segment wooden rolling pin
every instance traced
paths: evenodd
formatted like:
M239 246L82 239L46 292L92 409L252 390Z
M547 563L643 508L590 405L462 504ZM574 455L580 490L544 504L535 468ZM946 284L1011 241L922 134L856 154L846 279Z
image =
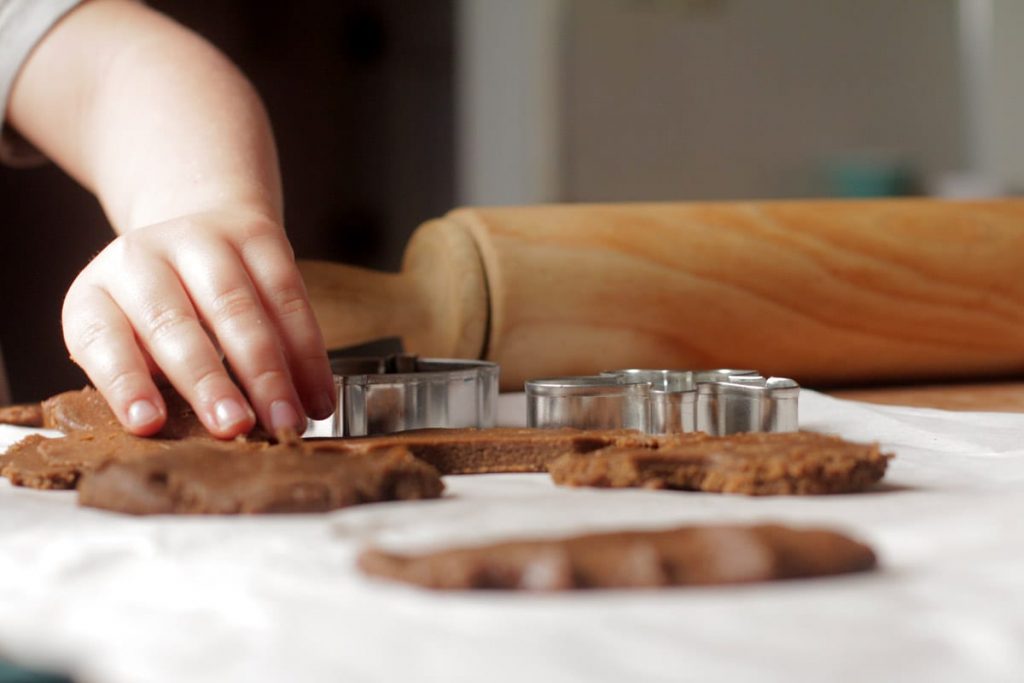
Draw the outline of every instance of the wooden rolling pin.
M459 209L421 226L408 246L401 274L388 274L321 262L300 262L328 346L339 347L387 336L402 336L406 350L427 356L485 358L502 364L502 387L521 390L524 379L632 367L669 368L747 367L813 384L1016 375L1024 372L1024 200L957 202L905 198L900 200L574 205Z

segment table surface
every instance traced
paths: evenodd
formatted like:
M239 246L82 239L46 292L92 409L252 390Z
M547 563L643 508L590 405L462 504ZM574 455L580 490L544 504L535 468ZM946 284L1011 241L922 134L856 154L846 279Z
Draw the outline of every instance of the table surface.
M898 405L961 411L1024 412L1024 381L994 381L990 382L967 382L963 383L859 388L826 390L830 395L841 398L877 404Z
M801 426L855 440L876 440L895 457L882 485L867 493L841 496L755 497L643 490L574 490L557 487L543 474L446 477L447 493L439 500L360 506L327 514L254 517L131 517L76 507L74 493L19 489L0 483L0 657L107 683L306 680L547 681L609 683L621 681L738 680L795 683L818 681L1024 681L1024 494L1024 415L992 412L949 412L844 401L807 390L800 398ZM439 594L367 579L355 569L355 557L367 544L405 551L517 538L697 523L768 523L835 527L873 545L882 563L873 574L739 587L547 595ZM966 396L1006 408L1016 392L1005 386L978 390L927 388L924 396ZM525 399L513 395L500 398L498 413L522 419ZM31 430L0 428L0 448Z

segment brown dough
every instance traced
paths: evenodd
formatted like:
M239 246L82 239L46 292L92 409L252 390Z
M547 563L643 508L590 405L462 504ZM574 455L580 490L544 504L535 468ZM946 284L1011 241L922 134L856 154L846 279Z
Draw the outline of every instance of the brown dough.
M81 474L114 459L121 458L131 459L145 456L166 448L172 442L138 438L117 432L82 432L73 433L61 438L49 438L33 434L12 445L0 458L0 475L7 477L14 485L45 489L69 489L75 487Z
M96 432L101 431L124 431L106 402L96 389L87 387L83 389L63 392L42 401L43 423L46 428L54 429L67 433L82 431Z
M0 424L5 424L30 427L43 427L43 413L41 404L37 403L30 403L28 404L20 404L0 407Z
M137 460L110 462L84 475L78 487L80 505L132 514L246 514L292 512L321 512L358 504L382 501L433 498L441 496L443 485L437 471L400 448L362 454L316 452L299 445L281 445L262 448L224 448L207 441L187 440L177 442L163 452Z
M702 434L688 434L669 437L653 437L629 430L594 430L506 428L483 429L421 429L389 435L356 438L308 440L308 444L317 449L350 451L396 446L408 448L415 456L431 464L444 474L462 474L528 472L544 472L548 462L565 453L585 453L612 446L643 449L656 448L665 443L676 443L708 437Z
M567 454L550 463L549 470L556 484L572 486L663 488L758 495L826 494L862 491L880 480L884 475L891 455L880 453L878 445L853 443L837 437L807 432L793 433L750 433L681 442L655 450L608 448L585 455Z
M91 386L80 390L64 392L45 400L42 404L44 426L67 433L79 431L107 431L124 432L123 428L101 394ZM166 439L180 439L190 437L212 437L183 397L171 388L165 386L161 391L167 407L167 421L156 437ZM257 429L248 437L252 440L266 440L266 434Z
M15 485L46 489L66 489L75 488L82 474L96 469L111 461L134 461L168 449L180 441L135 437L120 431L76 431L59 438L49 438L38 435L31 435L12 445L0 458L0 475L7 477ZM215 448L245 450L264 449L268 445L262 442L222 441L197 438L189 439Z
M635 531L588 535L552 540L528 540L441 551L419 555L401 555L371 549L361 554L358 563L364 573L435 589L505 589L546 591L593 588L648 588L669 586L731 584L831 575L870 570L876 566L876 557L869 547L836 532L817 529L796 529L775 525L683 527L664 531Z

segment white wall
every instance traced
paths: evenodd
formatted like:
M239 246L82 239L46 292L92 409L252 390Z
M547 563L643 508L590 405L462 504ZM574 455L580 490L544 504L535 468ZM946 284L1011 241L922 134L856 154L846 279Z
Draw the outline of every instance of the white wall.
M869 152L905 161L927 175L964 168L967 157L959 65L957 0L461 0L459 9L458 192L461 203L520 203L556 200L614 200L807 196L824 192L822 167L837 156ZM1015 12L1024 12L1021 0L993 0L1015 5Z
M559 66L558 45L561 32L562 0L460 0L458 8L457 51L459 68L456 79L457 97L457 196L460 204L515 204L551 201L559 196L560 171L558 165L560 145L559 116Z
M1005 186L1024 192L1024 38L1024 3L1020 0L992 0L992 39L991 106L983 108L983 112L991 117L984 136L987 153L984 158L988 171L997 177Z
M569 0L563 83L563 196L573 200L768 197L801 196L823 192L822 167L836 156L867 153L904 160L928 174L961 168L963 151L955 0L707 0L703 2L632 0Z

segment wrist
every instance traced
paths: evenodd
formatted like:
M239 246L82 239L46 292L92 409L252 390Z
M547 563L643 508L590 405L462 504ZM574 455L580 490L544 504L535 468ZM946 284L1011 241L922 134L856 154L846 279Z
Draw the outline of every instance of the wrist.
M101 200L115 230L122 234L142 227L200 215L218 215L269 221L279 224L284 223L280 188L208 186L196 191L164 189L154 195L149 193L134 196L117 207Z

